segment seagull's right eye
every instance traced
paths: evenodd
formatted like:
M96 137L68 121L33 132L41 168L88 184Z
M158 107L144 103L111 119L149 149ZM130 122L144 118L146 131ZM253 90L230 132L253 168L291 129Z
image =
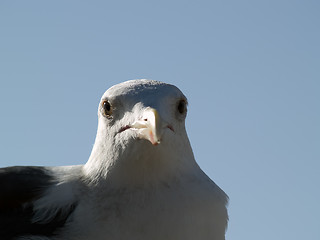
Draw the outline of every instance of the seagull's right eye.
M103 114L107 117L111 117L112 113L112 109L111 105L108 100L104 100L102 103Z

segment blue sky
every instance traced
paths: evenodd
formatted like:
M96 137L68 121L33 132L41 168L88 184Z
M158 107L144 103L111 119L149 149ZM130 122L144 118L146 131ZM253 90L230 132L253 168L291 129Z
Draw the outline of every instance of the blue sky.
M87 161L94 141L97 124L97 106L101 96L107 88L122 81L139 78L149 78L174 84L180 88L189 99L187 129L197 161L204 170L230 196L228 239L253 240L320 239L320 193L319 189L320 179L320 43L320 5L318 1L111 1L0 1L0 137L1 167L15 165L62 165L81 164Z

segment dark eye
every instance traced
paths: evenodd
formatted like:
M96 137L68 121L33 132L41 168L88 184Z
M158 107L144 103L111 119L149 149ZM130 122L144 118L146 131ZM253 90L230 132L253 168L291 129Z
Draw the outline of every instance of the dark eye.
M102 103L102 107L104 115L108 117L111 117L112 113L112 108L110 103L108 102L110 101L104 100Z
M182 101L181 99L178 103L177 110L178 110L180 114L184 114L186 111L186 105L187 105L186 101L182 99Z

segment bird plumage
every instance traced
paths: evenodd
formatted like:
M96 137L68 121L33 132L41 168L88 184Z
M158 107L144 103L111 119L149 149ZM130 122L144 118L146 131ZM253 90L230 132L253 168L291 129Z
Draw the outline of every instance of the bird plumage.
M165 83L148 80L132 80L113 86L102 96L98 109L98 128L95 143L88 161L85 165L62 167L25 167L5 168L0 170L0 189L2 193L0 203L0 223L7 230L0 230L0 239L44 239L48 240L73 239L114 239L204 239L223 240L228 220L226 206L228 199L226 194L201 170L195 161L185 128L187 99L177 87ZM15 221L17 228L12 227Z
M35 235L48 237L53 236L55 231L64 226L66 221L73 211L76 205L75 201L66 208L51 208L55 210L48 215L49 205L46 204L38 213L39 216L40 211L44 211L39 219L36 219L35 208L36 204L35 203L44 197L46 190L57 185L58 181L51 172L49 168L41 167L27 167L20 166L16 167L0 168L0 188L1 192L0 203L0 239L15 239L22 236L26 237ZM51 220L45 220L48 216Z

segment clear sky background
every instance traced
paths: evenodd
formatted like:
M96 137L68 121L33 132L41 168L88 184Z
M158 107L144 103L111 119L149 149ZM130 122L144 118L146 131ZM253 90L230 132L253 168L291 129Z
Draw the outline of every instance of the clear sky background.
M320 239L320 88L320 2L315 0L301 1L292 0L262 1L177 1L173 0L149 1L36 1L0 1L0 166L23 165L63 165L82 164L87 161L94 141L97 125L97 108L100 97L109 87L122 81L139 78L148 78L171 83L179 87L189 99L187 129L197 161L204 170L230 197L229 212L230 220L226 238L235 240Z

